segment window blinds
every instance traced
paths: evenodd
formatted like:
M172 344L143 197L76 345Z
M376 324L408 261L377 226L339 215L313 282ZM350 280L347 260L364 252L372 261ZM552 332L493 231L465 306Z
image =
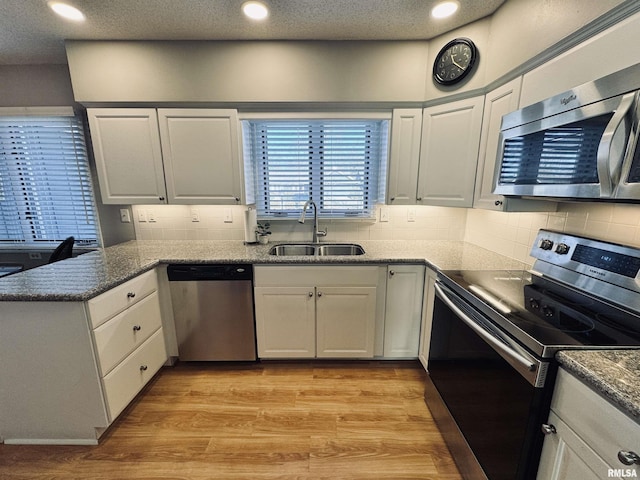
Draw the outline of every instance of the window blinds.
M0 118L0 243L15 243L27 245L56 244L69 236L74 236L79 244L89 246L98 246L98 240L93 192L82 123L79 118L71 116L13 116Z
M374 215L374 203L379 200L386 165L388 134L388 120L245 120L243 124L245 155L252 166L251 178L258 216L275 218L297 217L307 199L315 200L321 217L348 218L369 217Z

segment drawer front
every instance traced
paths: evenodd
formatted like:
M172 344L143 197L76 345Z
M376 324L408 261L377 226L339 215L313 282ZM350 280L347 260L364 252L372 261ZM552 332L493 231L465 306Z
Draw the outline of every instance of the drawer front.
M136 303L157 289L157 281L155 269L141 275L102 294L88 301L89 311L93 329L98 326L130 306Z
M320 266L254 266L254 286L262 287L275 286L275 287L308 285L319 286L376 286L378 279L378 266L344 266L328 265Z
M640 454L640 425L575 377L560 368L551 408L570 428L604 459L606 463L615 468L629 468L635 471L636 475L640 476L640 466L636 465L629 467L625 466L618 460L617 455L620 450L633 451Z
M102 374L104 376L122 360L139 346L161 326L161 318L159 301L157 292L153 292L132 306L101 325L93 331L97 352Z
M111 423L115 419L136 395L161 367L167 358L162 328L160 328L142 345L107 375L103 379L106 401Z

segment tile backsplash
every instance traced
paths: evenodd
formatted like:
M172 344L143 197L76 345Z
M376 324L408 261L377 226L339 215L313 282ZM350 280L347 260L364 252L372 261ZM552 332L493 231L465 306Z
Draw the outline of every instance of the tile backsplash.
M507 213L484 210L425 206L378 206L375 221L320 221L321 229L328 228L327 241L392 240L463 240L529 264L534 262L528 253L539 228L547 228L640 247L640 205L584 203L561 203L555 213ZM244 240L244 206L136 205L133 209L136 238L143 240ZM308 215L305 225L293 220L271 222L271 241L311 241L312 217ZM380 220L383 212L388 221Z
M427 206L379 206L376 220L340 221L319 221L321 228L329 230L325 241L394 240L430 239L445 240L462 240L464 236L467 213L465 209ZM146 240L156 239L163 240L244 240L244 216L245 206L177 205L134 205L133 210L134 223L137 239ZM301 241L310 240L313 222L313 217L309 211L305 224L299 224L296 220L278 221L271 222L271 241ZM383 212L389 221L379 221ZM193 221L195 216L198 221Z
M464 240L529 264L535 260L529 256L531 246L539 229L544 228L640 247L640 205L588 203L560 203L557 212L547 213L506 213L475 209L468 210Z

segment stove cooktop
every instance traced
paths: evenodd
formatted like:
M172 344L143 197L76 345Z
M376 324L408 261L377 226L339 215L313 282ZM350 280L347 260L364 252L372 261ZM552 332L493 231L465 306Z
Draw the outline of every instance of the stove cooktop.
M529 271L501 271L443 271L440 276L441 282L491 318L505 331L521 342L535 354L543 358L549 358L562 349L599 348L640 348L640 315L623 309L588 294L545 278Z

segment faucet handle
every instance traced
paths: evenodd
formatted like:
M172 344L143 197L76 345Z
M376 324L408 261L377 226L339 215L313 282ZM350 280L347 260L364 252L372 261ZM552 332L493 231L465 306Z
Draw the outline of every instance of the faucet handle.
M316 233L318 237L323 237L327 235L327 229L326 226L324 230L316 230L318 231Z

